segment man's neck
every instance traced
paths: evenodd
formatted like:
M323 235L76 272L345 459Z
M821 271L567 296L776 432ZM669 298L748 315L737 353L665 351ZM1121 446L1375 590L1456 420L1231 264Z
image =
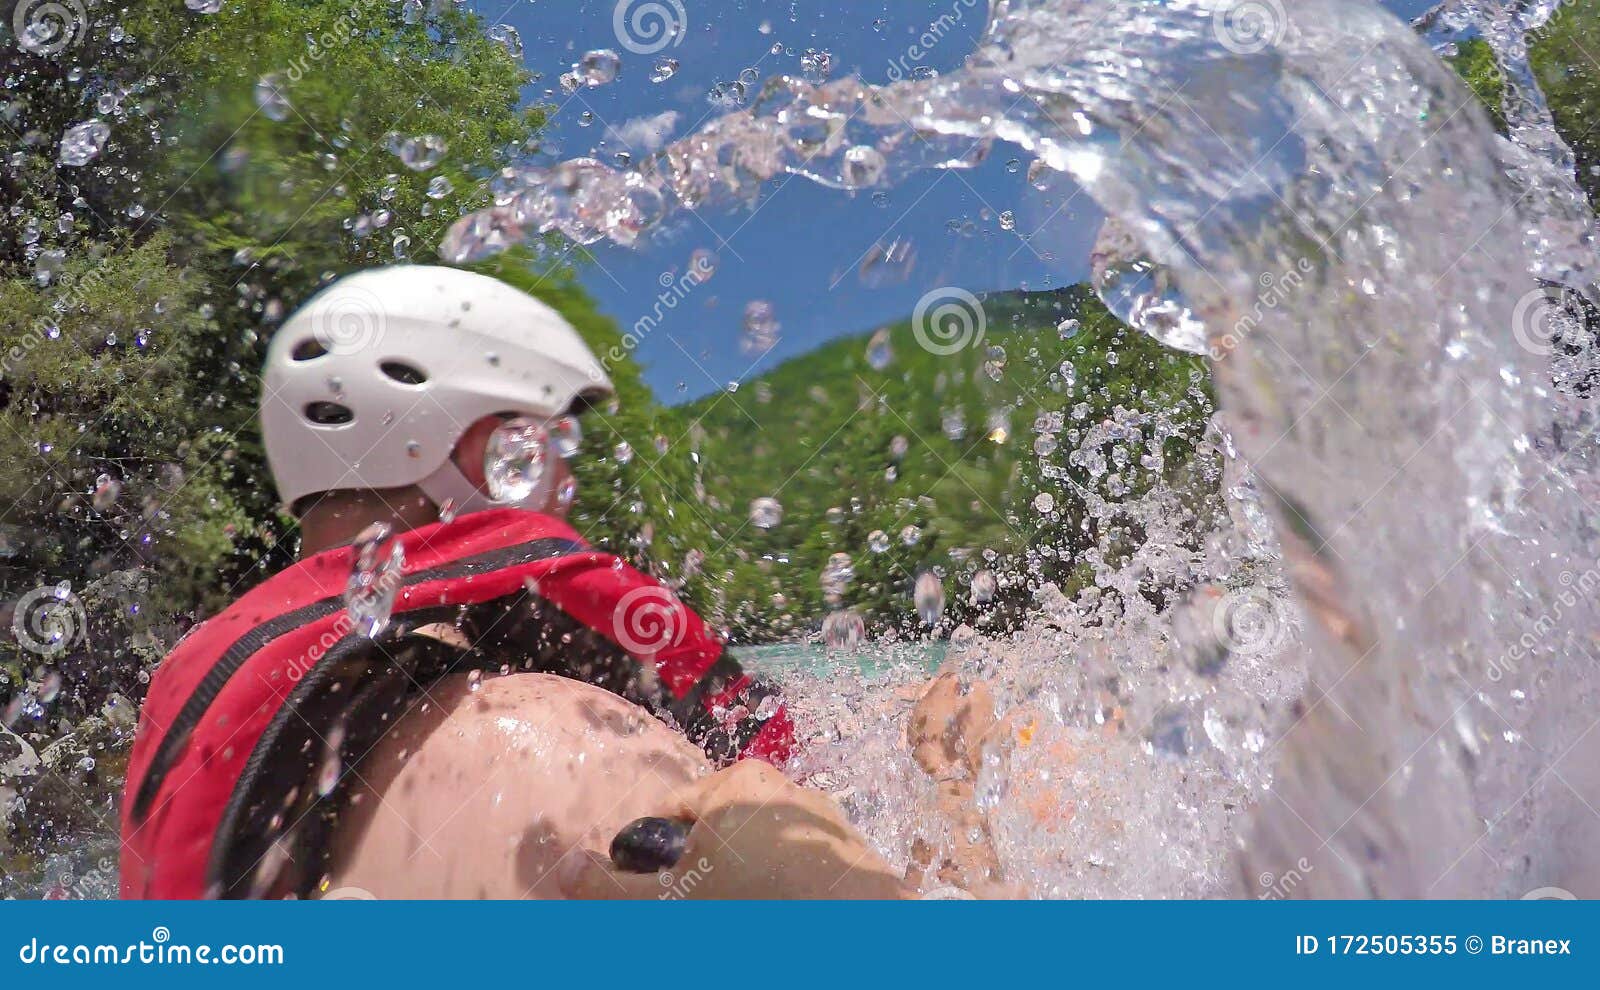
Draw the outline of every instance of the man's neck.
M396 534L438 521L438 513L434 503L413 486L403 488L383 490L343 491L325 494L305 511L300 521L302 559L353 542L364 530L375 523L387 524Z

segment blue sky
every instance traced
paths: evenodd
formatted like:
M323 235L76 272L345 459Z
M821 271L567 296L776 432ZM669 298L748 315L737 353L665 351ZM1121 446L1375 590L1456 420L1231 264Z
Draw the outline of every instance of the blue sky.
M906 316L924 292L952 284L970 290L1067 285L1084 278L1086 254L1102 215L1068 184L1042 192L1031 187L1013 149L999 146L976 170L927 172L886 190L876 203L870 194L847 195L797 178L774 182L754 206L681 214L637 250L602 245L581 278L606 311L626 328L654 308L665 272L682 273L695 249L711 249L718 258L715 276L663 319L636 352L659 397L672 403L706 394L829 340ZM801 53L812 48L830 52L834 79L855 73L870 82L886 82L890 64L940 15L959 10L964 17L919 62L942 72L958 67L978 37L988 0L868 0L680 0L688 26L680 44L659 53L679 60L677 74L662 84L648 78L657 56L632 54L619 45L612 18L620 0L474 0L473 5L489 22L510 24L521 34L527 68L543 74L527 98L559 107L545 136L559 145L561 158L593 154L605 161L624 148L607 129L638 135L652 117L667 140L683 136L714 112L706 94L750 68L761 78L800 71ZM557 86L558 77L589 49L613 48L623 59L615 82L567 96ZM782 329L778 345L757 360L738 348L744 307L751 299L771 302ZM899 240L914 247L915 263L903 280L868 285L859 275L860 262L874 245ZM1418 0L1396 0L1386 5L1407 17L1426 6ZM999 212L1014 211L1016 230L1001 229ZM966 232L947 230L953 220Z

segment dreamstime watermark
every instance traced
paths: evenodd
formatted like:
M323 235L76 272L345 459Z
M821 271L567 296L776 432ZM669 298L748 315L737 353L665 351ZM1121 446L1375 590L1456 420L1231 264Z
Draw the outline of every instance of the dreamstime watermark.
M1262 889L1257 895L1258 900L1276 900L1286 898L1304 882L1307 875L1314 872L1314 867L1306 857L1300 857L1294 866L1280 874L1276 875L1270 872L1262 872L1256 880Z
M1567 889L1553 886L1547 886L1531 890L1521 896L1520 900L1577 900L1576 895Z
M1557 0L1543 21L1539 24L1528 27L1521 36L1521 49L1525 52L1546 39L1547 35L1554 31L1562 16L1568 9L1577 5L1578 0ZM1491 44L1491 56L1486 67L1487 73L1497 86L1505 87L1510 81L1498 54Z
M74 873L71 869L54 879L45 890L42 899L47 900L81 900L100 899L106 897L108 892L115 890L118 865L116 857L106 856L100 858L92 867L81 874Z
M59 655L83 639L87 623L86 609L80 599L64 584L42 585L27 592L15 603L11 627L18 644L25 650L46 657Z
M688 28L687 12L681 0L617 0L612 19L614 33L619 43L630 52L641 55L650 55L681 44Z
M1513 308L1511 319L1512 334L1518 345L1526 351L1537 356L1551 356L1559 346L1570 352L1587 350L1595 341L1595 328L1590 326L1581 303L1574 292L1561 286L1547 285L1532 290L1520 297Z
M618 644L629 653L641 657L649 657L680 644L688 630L688 617L685 607L672 593L663 587L651 585L637 588L624 595L613 609L612 622Z
M286 673L291 683L297 683L315 668L331 649L361 626L372 628L371 616L355 615L349 607L341 611L332 626L321 634L318 639L305 653L291 661ZM376 602L392 601L405 578L402 567L383 567L371 584L361 590L361 599L369 611Z
M682 275L664 271L658 278L660 288L650 312L637 319L618 343L611 346L602 357L601 365L608 373L629 354L633 352L659 325L669 311L674 310L700 285L710 279L715 270L715 261L709 253L696 252L691 258L688 268Z
M192 965L283 965L284 948L277 944L224 944L220 946L175 944L167 926L156 926L151 932L150 941L141 940L133 944L58 944L42 943L35 937L19 945L18 958L24 965Z
M1282 41L1288 29L1288 19L1286 11L1280 0L1231 0L1213 11L1212 32L1222 46L1235 54L1248 55L1260 53Z
M1266 272L1260 275L1258 280L1260 288L1250 312L1236 321L1232 329L1213 342L1208 351L1211 360L1219 361L1234 350L1257 329L1265 315L1278 309L1303 287L1306 276L1314 267L1309 259L1302 257L1291 267L1280 273Z
M326 352L336 355L353 355L379 345L385 334L388 316L383 300L374 292L348 281L341 285L338 292L329 294L318 303L314 303L307 315L312 322L312 333L315 340Z
M658 882L664 888L658 895L658 899L663 901L684 899L690 895L708 875L714 872L714 865L702 856L688 871L676 872L669 870L661 871L658 875Z
M978 9L981 17L987 13L988 5L982 0L954 0L950 8L932 21L927 29L900 55L890 60L887 69L887 75L890 81L897 82L914 73L921 65L922 60L936 47L940 44L951 31L964 22L969 11Z
M13 11L11 22L18 46L27 53L42 57L52 57L80 43L88 28L88 16L82 0L20 0Z
M291 83L298 83L334 49L343 46L361 35L359 12L357 8L352 7L334 21L333 26L317 35L308 35L306 39L307 53L296 57L276 75L285 78Z
M1283 604L1280 599L1261 587L1252 586L1228 592L1216 604L1211 614L1212 631L1217 641L1232 653L1244 656L1258 656L1273 652L1285 644L1289 635L1289 621Z
M1487 678L1496 684L1508 674L1516 674L1520 669L1520 663L1529 657L1539 644L1562 627L1563 619L1582 602L1589 601L1600 587L1600 562L1578 574L1568 571L1561 571L1557 579L1563 590L1555 594L1550 604L1506 651L1488 662Z
M0 355L0 381L9 378L15 369L38 347L46 341L58 339L62 332L56 322L49 318L39 318L32 323L17 342ZM99 285L106 275L107 267L102 261L100 265L69 281L63 279L65 290L51 306L53 312L58 314L77 310L84 304L87 294Z
M973 293L955 286L943 286L932 290L920 298L912 313L912 332L919 345L930 353L942 356L952 355L962 350L979 346L986 334L987 318L981 302Z

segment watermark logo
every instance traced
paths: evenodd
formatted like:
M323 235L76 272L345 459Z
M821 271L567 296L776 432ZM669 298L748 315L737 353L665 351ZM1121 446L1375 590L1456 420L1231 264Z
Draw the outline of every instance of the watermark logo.
M316 340L327 352L338 355L356 354L379 343L382 339L386 328L387 314L382 301L376 294L359 286L341 286L341 291L318 308L314 315L313 334Z
M1569 350L1581 350L1587 347L1592 338L1568 291L1558 286L1544 286L1524 294L1514 306L1511 319L1513 336L1520 347L1536 356L1550 356L1559 344Z
M22 964L91 965L99 966L118 965L282 965L285 960L283 946L275 944L254 945L224 944L220 946L173 943L172 932L165 926L155 926L150 935L150 941L141 940L131 944L62 944L40 943L37 937L19 945L18 958Z
M698 250L691 257L687 270L681 275L671 271L662 272L658 277L660 288L650 312L641 316L623 336L619 343L612 345L602 357L601 366L588 369L591 381L599 381L639 346L659 325L668 313L676 309L699 286L710 279L716 270L717 258L710 251Z
M647 657L680 644L687 630L687 617L683 604L666 589L656 586L645 586L633 590L623 596L614 609L612 619L618 644L631 654Z
M912 315L912 329L914 337L923 349L935 355L948 356L967 348L978 346L984 338L987 327L986 315L979 299L967 290L952 286L943 286L930 291L917 302Z
M1487 676L1492 683L1498 683L1509 674L1520 673L1522 663L1532 656L1552 637L1565 627L1564 620L1582 604L1591 601L1600 589L1600 561L1580 573L1564 570L1557 575L1560 590L1552 590L1544 611L1525 627L1523 633L1498 656L1488 661Z
M1286 898L1305 881L1306 875L1314 872L1314 867L1307 858L1301 857L1295 865L1278 876L1269 871L1261 873L1256 880L1262 889L1256 898L1262 900L1277 900Z
M87 28L88 20L84 5L78 0L20 0L13 13L12 26L20 47L28 53L44 57L53 56L80 43Z
M1287 30L1288 22L1286 12L1280 0L1238 0L1214 10L1212 27L1214 35L1224 48L1236 54L1246 55L1257 54L1281 42Z
M978 0L954 0L948 8L931 21L927 29L900 55L890 60L887 69L887 76L891 82L898 82L907 77L917 77L929 71L922 64L924 59L950 34L965 21L968 12L978 7L980 16L987 12L987 5Z
M1287 633L1287 624L1281 603L1263 588L1250 587L1230 592L1218 602L1212 614L1213 633L1218 641L1232 653L1244 656L1262 655L1273 651L1284 643Z
M644 55L654 54L668 47L676 47L681 44L688 27L687 13L683 4L677 0L618 0L613 12L613 27L616 38L623 48L635 54Z
M8 350L0 355L0 379L8 378L24 368L26 359L39 347L62 336L62 329L47 317L33 322ZM106 277L106 266L103 261L99 266L76 277L69 276L62 281L65 291L52 303L51 310L56 313L69 312L81 306L86 298Z
M702 856L695 866L686 871L676 872L669 870L658 873L658 883L664 888L658 896L658 900L680 900L689 896L710 873L714 872L714 865Z
M1302 257L1293 266L1285 268L1281 273L1263 272L1258 278L1259 289L1251 309L1237 320L1231 330L1218 338L1213 337L1208 356L1214 361L1221 361L1253 334L1267 314L1280 308L1303 287L1314 266L1309 259Z
M83 639L87 622L86 611L78 597L64 584L39 586L23 595L15 605L12 621L12 630L18 643L23 649L45 657L59 655Z

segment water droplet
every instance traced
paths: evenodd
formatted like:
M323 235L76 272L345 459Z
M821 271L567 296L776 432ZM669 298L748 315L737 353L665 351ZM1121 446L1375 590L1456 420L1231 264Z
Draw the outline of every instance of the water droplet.
M122 490L122 483L108 474L100 474L97 479L92 493L91 502L96 511L105 512L115 503Z
M829 651L850 650L858 648L865 639L865 624L861 616L853 610L841 610L832 611L823 621L822 633L825 646Z
M995 596L997 588L997 582L994 572L988 569L979 569L973 573L970 583L971 599L973 603L982 604L992 601Z
M820 585L826 596L833 599L842 596L855 575L852 559L847 553L838 552L831 555L820 576Z
M596 49L585 53L573 68L585 85L591 88L598 87L612 82L617 76L620 69L620 58L613 49Z
M563 458L570 458L578 454L582 441L582 432L578 419L570 414L557 417L551 423L549 429L552 441L557 454Z
M892 359L892 350L890 344L890 337L888 329L884 328L877 331L873 334L869 341L866 353L866 359L869 365L875 370L882 371L888 367Z
M318 770L316 787L319 796L328 797L336 788L342 773L342 747L346 732L345 724L339 721L329 732L324 742L322 759Z
M960 440L965 436L967 427L964 413L959 409L944 411L941 420L941 429L945 436L952 441Z
M495 429L488 442L485 454L485 478L490 497L498 503L513 505L528 502L541 492L548 492L550 437L543 424L524 417L519 417L507 421Z
M749 518L752 525L760 529L769 530L778 525L782 517L783 507L775 498L767 497L759 497L751 501L749 508Z
M878 288L905 282L913 272L917 258L915 244L909 238L901 238L886 242L880 242L873 245L863 257L858 267L858 274L862 284L870 288Z
M110 126L100 120L90 120L74 125L66 131L59 145L58 160L61 164L71 166L83 166L97 158L110 134Z
M521 61L524 53L524 46L520 34L515 27L508 24L496 24L489 29L487 36L502 46L513 60Z
M741 349L747 354L754 355L763 353L771 349L778 341L781 327L772 304L764 300L753 300L746 304L743 321L743 335L741 341Z
M254 93L257 106L260 112L269 119L280 122L286 119L291 111L291 106L286 95L281 74L273 73L258 78Z
M358 631L370 638L376 638L388 625L397 593L403 580L404 554L403 546L386 523L374 523L359 534L352 547L352 569L347 582L344 598L348 617Z
M909 547L916 545L920 541L922 534L921 529L914 525L907 525L901 531L900 538L903 545Z
M841 180L846 187L854 189L875 185L883 175L887 164L883 154L873 147L866 145L858 145L845 150Z
M418 172L427 171L437 166L442 160L448 149L448 144L441 136L430 134L403 138L396 134L391 136L388 145L390 151L397 156L408 169Z
M1175 276L1164 266L1145 255L1133 234L1115 219L1108 219L1102 226L1093 249L1091 282L1096 293L1109 310L1126 324L1173 348L1197 354L1206 352L1205 326L1193 315L1178 289Z
M666 57L661 57L656 60L652 67L649 77L652 83L663 83L675 75L679 67L678 60Z
M888 535L882 530L873 530L868 536L868 547L871 552L876 553L883 553L888 549L890 542Z
M945 607L945 592L941 581L932 571L924 571L916 580L913 597L916 610L924 625L931 627L937 623L942 615Z
M220 11L224 0L185 0L186 6L191 12L210 15Z
M1002 346L994 345L987 348L983 368L988 377L995 381L1001 380L1007 362L1007 353Z
M809 81L815 83L825 82L831 73L832 65L831 54L828 50L822 49L808 48L802 53L800 61L803 76Z

